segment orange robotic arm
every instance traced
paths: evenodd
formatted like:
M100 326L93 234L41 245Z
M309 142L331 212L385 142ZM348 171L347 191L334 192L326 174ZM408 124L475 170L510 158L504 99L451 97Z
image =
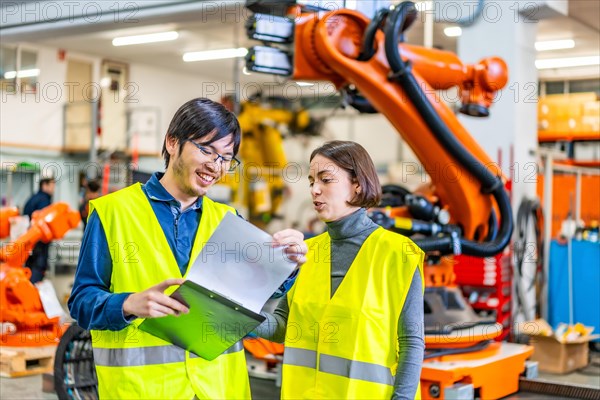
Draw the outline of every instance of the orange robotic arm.
M489 256L500 252L508 243L512 230L512 215L501 172L460 123L452 111L434 91L456 86L460 89L463 106L461 112L475 116L486 116L497 90L505 86L507 79L506 65L500 58L487 58L474 65L464 65L454 53L404 44L401 39L403 33L417 16L413 2L403 2L392 10L381 10L372 21L359 12L345 9L315 13L307 13L294 6L287 11L294 15L293 60L290 64L289 73L294 79L331 81L340 89L353 85L371 104L377 111L385 115L413 150L431 177L435 197L439 199L439 206L449 212L451 224L457 229L432 233L428 238L414 240L426 251L438 251L442 253L462 253L480 256ZM252 50L247 57L249 69L285 74L285 68L264 68L262 55ZM500 225L496 235L497 220L491 216L497 208L500 214ZM281 55L272 46L269 60Z
M63 202L53 204L43 209L33 213L32 220L28 231L13 243L9 243L0 250L0 261L7 264L12 267L20 267L24 265L32 250L36 243L40 241L47 243L53 240L62 238L69 230L77 226L80 221L80 214L76 211L70 210L68 204ZM2 215L13 216L17 214L2 211Z
M47 243L52 240L62 238L67 231L77 226L80 221L79 213L70 209L67 203L56 203L33 213L31 225L28 231L13 242L5 245L0 251L0 318L1 322L11 322L16 326L17 332L2 333L2 343L17 346L27 346L46 345L50 343L39 340L40 331L44 331L44 337L50 339L56 338L62 333L58 317L48 318L43 308L37 288L30 282L31 270L23 267L35 244L41 241ZM16 214L2 209L0 213L2 225L6 225L3 220ZM2 234L9 234L6 230Z
M4 238L9 236L10 232L10 217L14 217L19 215L19 210L15 207L7 207L5 208L0 208L0 238Z

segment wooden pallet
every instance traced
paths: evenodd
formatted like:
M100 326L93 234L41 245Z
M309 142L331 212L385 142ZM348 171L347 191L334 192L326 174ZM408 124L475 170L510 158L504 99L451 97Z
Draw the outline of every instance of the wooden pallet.
M14 347L2 346L0 349L0 376L7 377L19 377L45 373L53 371L54 363L54 358L57 346L29 347Z

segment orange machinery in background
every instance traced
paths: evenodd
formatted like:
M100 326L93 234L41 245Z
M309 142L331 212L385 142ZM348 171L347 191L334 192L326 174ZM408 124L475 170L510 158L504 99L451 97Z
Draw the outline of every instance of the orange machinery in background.
M265 372L274 371L274 368L283 360L284 346L283 344L272 342L259 337L255 338L245 338L243 341L244 348L251 353L253 357L259 360L263 360L265 363Z
M596 168L600 167L600 161L596 150L595 159L585 159L578 155L577 146L595 145L600 148L600 102L596 93L577 93L548 95L540 98L538 104L538 140L541 147L554 147L559 146L566 152L566 158L553 160L554 164L578 167L589 167ZM566 173L558 171L553 174L552 215L552 238L557 237L560 231L562 222L570 217L575 219L575 204L577 185L577 175L575 170L570 173ZM581 174L580 216L586 226L597 224L600 220L600 207L598 207L598 198L600 198L600 175ZM538 174L537 193L543 204L545 178L544 174Z
M13 324L17 329L3 332L0 339L3 346L46 346L52 344L57 344L64 330L59 323L59 317L49 318L44 311L38 290L30 281L31 272L29 268L24 267L26 261L36 243L40 241L47 243L53 240L62 238L69 230L77 226L81 220L78 212L73 210L65 203L56 203L33 213L31 224L27 232L13 242L5 243L0 251L0 322ZM2 238L9 236L10 227L9 218L18 215L18 210L14 208L0 209L0 223Z
M329 81L346 94L350 104L360 111L379 112L389 120L429 172L451 167L453 180L442 174L430 174L431 183L416 193L403 193L395 209L374 211L371 217L381 225L414 237L415 243L427 253L425 272L425 329L426 357L421 376L422 397L441 399L452 396L465 385L482 398L491 399L506 396L518 390L519 376L525 369L525 361L534 350L529 346L491 341L503 332L499 323L486 323L475 315L454 283L453 255L462 254L480 257L490 257L502 252L509 243L513 229L512 212L502 172L470 135L436 91L458 87L462 101L461 112L474 117L487 117L496 92L504 87L508 81L506 63L497 57L486 58L475 64L464 64L454 53L405 44L404 33L418 16L415 4L407 0L390 9L382 9L371 20L359 12L347 9L328 10L296 5L294 1L274 2L248 1L248 7L256 14L247 25L248 36L271 45L251 47L246 58L248 70L283 75L299 80Z
M562 142L566 143L592 141L600 141L600 102L596 93L588 93L564 94L556 94L540 97L538 101L538 140L541 144L557 142ZM571 159L571 163L575 165L590 166L600 166L600 159L585 161Z
M553 176L552 183L554 189L552 195L552 219L551 238L557 238L560 232L562 222L570 217L575 219L575 206L573 203L576 198L577 182L577 176L573 174L566 174L555 172ZM596 223L600 222L600 207L597 200L600 199L600 175L581 175L581 191L580 216L585 226L590 226ZM544 205L544 185L545 179L544 175L539 174L537 178L537 195L542 201L542 205Z

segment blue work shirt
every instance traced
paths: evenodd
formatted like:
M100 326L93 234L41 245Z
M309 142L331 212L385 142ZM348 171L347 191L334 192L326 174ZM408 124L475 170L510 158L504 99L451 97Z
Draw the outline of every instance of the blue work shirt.
M89 217L82 241L74 283L68 305L72 317L85 329L108 330L122 330L136 317L126 319L123 314L123 302L132 293L110 293L112 269L112 261L105 232L95 210ZM192 206L182 212L180 203L159 183L164 173L155 173L142 188L148 199L173 253L183 276L189 263L191 251L202 213L202 196ZM292 285L295 279L295 272L282 286L273 297L281 297Z
M30 220L32 216L33 212L43 209L51 204L52 196L49 194L40 190L29 199L24 206L23 214L29 216Z

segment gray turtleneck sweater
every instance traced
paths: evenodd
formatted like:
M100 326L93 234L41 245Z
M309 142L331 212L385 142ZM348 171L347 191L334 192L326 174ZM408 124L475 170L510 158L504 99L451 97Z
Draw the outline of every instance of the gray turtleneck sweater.
M392 399L414 399L419 380L425 347L423 335L424 316L421 274L416 270L398 322L398 340L399 344L398 367L396 374ZM362 245L369 235L375 231L379 226L369 219L365 209L361 209L337 221L327 223L327 230L331 238L331 296L333 296L346 274ZM284 342L289 311L287 295L280 300L273 314L262 312L268 319L257 328L256 332L263 338L277 342Z

